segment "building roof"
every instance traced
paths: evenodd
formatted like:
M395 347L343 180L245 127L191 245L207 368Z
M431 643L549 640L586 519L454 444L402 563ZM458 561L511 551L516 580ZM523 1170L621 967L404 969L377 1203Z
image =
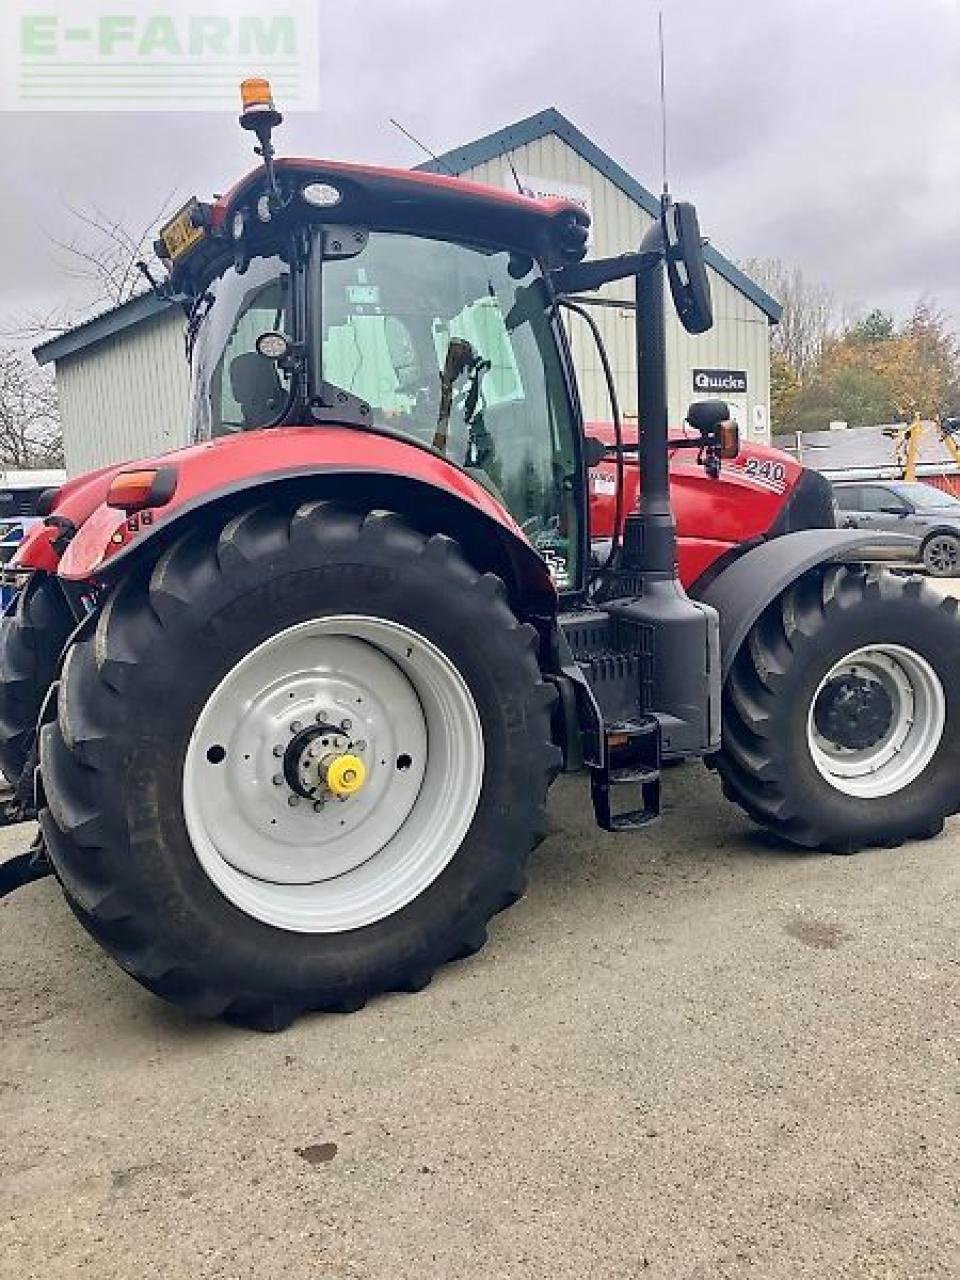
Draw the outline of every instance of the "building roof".
M591 140L557 109L551 107L415 167L421 171L460 175L479 165L507 155L516 148L554 134L654 218L659 215L659 200ZM64 359L177 306L147 292L93 318L35 348L33 354L40 365ZM707 263L761 309L773 324L779 321L783 307L709 243L704 249Z
M423 163L416 168L430 172L452 172L458 176L482 164L507 156L515 149L554 134L654 218L659 216L660 200L592 141L556 108L549 107L524 119ZM761 309L772 323L778 323L782 313L782 306L709 243L704 249L707 263Z
M793 437L779 445L799 458L803 465L823 473L834 479L893 479L902 476L902 469L896 462L896 440L889 434L902 429L903 424L885 424L876 426L799 433L799 449ZM929 423L922 437L918 458L918 475L957 474L958 468L941 440L935 424Z
M151 291L134 297L116 307L95 316L60 335L34 348L32 353L40 365L63 359L108 338L115 336L127 329L176 308L176 304L158 297Z

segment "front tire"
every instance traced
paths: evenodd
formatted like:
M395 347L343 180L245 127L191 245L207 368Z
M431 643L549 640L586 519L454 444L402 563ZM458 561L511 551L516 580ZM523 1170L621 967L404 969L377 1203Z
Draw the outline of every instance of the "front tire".
M808 573L763 613L736 657L724 689L722 750L716 760L725 793L756 821L796 845L849 853L874 844L888 847L937 834L960 805L960 626L957 600L940 600L917 577L906 579L882 570L835 566Z
M233 518L216 537L188 534L145 576L124 581L104 609L95 634L73 645L64 664L58 720L42 731L41 764L48 805L41 823L63 891L81 921L126 971L152 991L194 1012L276 1030L307 1009L355 1009L379 991L422 988L438 965L479 949L490 917L523 894L526 857L544 831L546 790L560 763L549 732L553 692L539 677L535 629L517 622L499 579L475 571L448 537L422 537L392 513L356 514L315 502L290 513L262 506Z

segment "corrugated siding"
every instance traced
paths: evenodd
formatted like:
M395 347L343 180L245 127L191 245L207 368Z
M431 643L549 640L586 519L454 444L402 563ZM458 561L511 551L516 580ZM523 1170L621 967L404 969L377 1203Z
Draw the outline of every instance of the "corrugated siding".
M944 475L927 475L917 477L924 482L933 487L950 494L955 497L960 497L960 476L943 474Z
M113 462L125 461L180 447L187 442L188 369L183 352L183 316L177 311L158 317L57 363L56 376L63 428L67 473L74 475Z
M674 315L669 313L667 331L669 420L679 424L694 396L691 370L698 368L746 370L748 377L747 395L730 397L742 426L755 438L769 440L769 325L766 315L742 293L709 267L716 324L709 333L699 336L688 335ZM576 184L591 190L593 218L592 256L612 256L636 248L652 218L555 134L514 149L511 159L518 174ZM632 309L596 307L591 311L600 328L616 376L619 399L626 414L636 416L635 333ZM572 318L569 329L587 419L609 419L608 395L596 348L582 321ZM472 168L463 177L500 187L511 187L513 180L506 159L499 159ZM632 281L607 286L601 293L607 299L632 300ZM763 426L756 415L759 405Z

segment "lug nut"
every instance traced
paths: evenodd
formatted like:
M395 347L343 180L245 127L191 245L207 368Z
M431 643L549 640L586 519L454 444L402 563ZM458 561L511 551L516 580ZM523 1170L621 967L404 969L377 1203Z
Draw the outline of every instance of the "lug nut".
M283 746L278 744L273 747L273 755L278 758L282 757L284 753Z
M284 778L282 774L274 775L272 781L275 786L282 786L284 782Z
M366 740L361 739L352 744L353 748L354 749L361 752L365 750L367 746Z
M314 812L318 813L322 811L324 807L324 802L321 800L317 800L313 806Z
M299 733L302 728L302 723L299 721L293 721L290 727L292 733Z
M288 805L291 807L295 807L299 805L300 799L297 795L291 794L288 798Z
M316 722L322 724L327 718L327 712L322 710L317 712L315 718Z
M341 723L341 727L346 733L352 728L352 721L349 719L344 719Z

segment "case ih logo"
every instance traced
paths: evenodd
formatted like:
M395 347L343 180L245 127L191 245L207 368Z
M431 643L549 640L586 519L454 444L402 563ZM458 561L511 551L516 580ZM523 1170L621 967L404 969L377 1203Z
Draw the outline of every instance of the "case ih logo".
M254 74L269 77L283 106L317 107L317 0L212 0L159 0L158 4L111 0L6 0L0 7L0 110L126 111L238 110L239 81Z
M745 393L747 389L747 373L743 371L726 370L694 369L693 374L693 390L699 393Z

